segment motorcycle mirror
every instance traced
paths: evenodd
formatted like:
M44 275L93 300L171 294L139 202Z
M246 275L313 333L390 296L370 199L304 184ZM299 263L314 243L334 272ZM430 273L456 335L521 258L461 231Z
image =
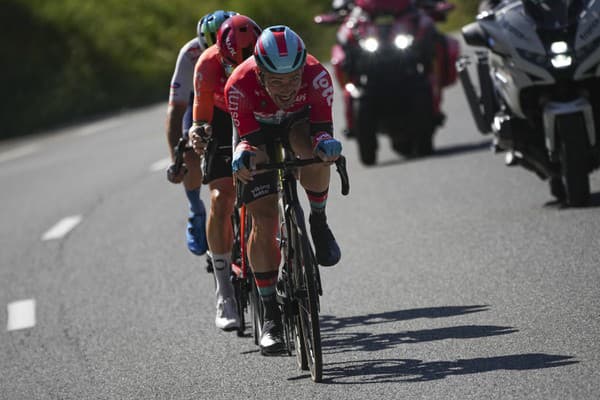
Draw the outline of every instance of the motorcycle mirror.
M337 24L342 18L340 14L338 13L327 13L325 14L320 14L314 17L314 22L317 24Z
M487 35L482 28L478 22L473 22L463 27L461 31L463 37L466 43L469 45L477 47L488 47Z

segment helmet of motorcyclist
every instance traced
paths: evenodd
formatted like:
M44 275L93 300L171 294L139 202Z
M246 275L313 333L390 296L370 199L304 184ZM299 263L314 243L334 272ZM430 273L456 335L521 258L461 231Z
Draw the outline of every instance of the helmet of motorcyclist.
M566 28L575 22L583 10L586 1L582 0L522 0L523 5L525 10L530 17L534 19L538 28L553 30Z
M412 4L414 0L356 0L355 5L359 7L363 10L369 14L381 14L385 13L394 14L398 14L402 12Z
M217 46L224 63L234 67L238 65L253 54L253 49L258 38L261 33L261 28L249 17L242 15L235 15L224 22L219 29L217 33Z
M202 17L199 21L197 27L198 38L202 49L206 49L216 43L218 29L226 19L238 14L237 12L229 11L217 10Z
M257 40L254 50L254 57L259 68L272 73L281 74L285 74L293 72L304 66L306 60L307 52L303 40L289 27L282 25L267 27Z

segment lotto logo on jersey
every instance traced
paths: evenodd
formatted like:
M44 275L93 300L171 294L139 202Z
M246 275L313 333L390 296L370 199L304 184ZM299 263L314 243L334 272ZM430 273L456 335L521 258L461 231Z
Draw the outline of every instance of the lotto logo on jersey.
M315 90L321 90L321 95L327 99L327 103L330 107L333 102L333 93L334 89L330 81L327 76L327 72L324 70L314 78L312 84Z
M244 94L238 90L235 86L231 86L227 93L227 104L229 112L235 127L239 127L239 105L240 99L244 97Z

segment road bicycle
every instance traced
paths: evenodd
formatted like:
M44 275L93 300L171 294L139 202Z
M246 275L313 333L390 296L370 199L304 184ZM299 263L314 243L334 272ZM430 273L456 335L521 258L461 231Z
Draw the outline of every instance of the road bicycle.
M320 302L319 297L323 293L318 265L307 231L303 209L298 198L296 172L299 167L323 162L320 158L308 159L297 159L291 150L289 144L285 138L279 135L274 138L272 148L269 152L273 162L257 165L256 170L277 170L279 179L279 194L280 226L278 239L282 255L283 264L281 268L277 285L277 297L281 310L287 351L290 356L295 351L297 363L300 369L309 370L313 381L318 382L322 381L322 370L323 366L319 318ZM349 194L349 183L345 157L340 156L336 162L336 169L340 176L343 196ZM262 313L257 316L262 327Z

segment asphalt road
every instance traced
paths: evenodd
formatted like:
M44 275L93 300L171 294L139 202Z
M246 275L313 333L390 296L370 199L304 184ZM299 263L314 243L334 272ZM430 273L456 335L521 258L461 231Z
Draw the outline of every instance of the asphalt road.
M600 395L600 321L600 174L592 174L592 206L579 209L564 209L552 204L546 183L524 170L504 167L502 156L490 153L488 137L477 134L459 85L445 92L446 126L436 134L437 155L408 162L390 152L387 140L382 140L378 166L366 169L358 162L356 144L343 138L351 180L351 195L342 198L335 177L330 190L329 220L344 252L340 265L322 271L324 286L321 318L324 353L324 383L315 385L290 357L262 358L251 340L215 329L212 277L204 271L204 260L189 253L185 246L186 201L182 188L166 182L165 104L121 113L92 123L66 128L18 141L0 143L0 399L334 399L597 399ZM336 97L335 122L343 127L341 104ZM50 231L61 220L64 230Z

